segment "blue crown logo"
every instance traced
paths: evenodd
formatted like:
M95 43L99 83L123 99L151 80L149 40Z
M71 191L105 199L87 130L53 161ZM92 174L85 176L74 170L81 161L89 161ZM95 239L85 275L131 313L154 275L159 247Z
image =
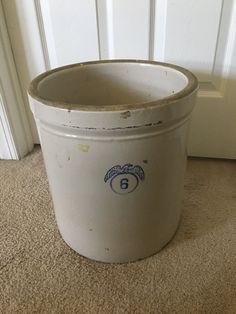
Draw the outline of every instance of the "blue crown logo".
M133 164L126 164L123 166L117 165L108 170L104 178L105 183L106 182L110 180L110 186L113 191L118 194L127 194L133 192L137 187L139 183L139 181L144 181L145 177L145 175L144 171L141 166L137 165L133 166Z

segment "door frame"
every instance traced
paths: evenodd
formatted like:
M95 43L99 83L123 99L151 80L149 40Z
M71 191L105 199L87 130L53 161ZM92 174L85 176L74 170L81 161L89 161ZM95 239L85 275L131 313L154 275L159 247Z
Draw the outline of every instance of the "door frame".
M29 122L26 111L25 105L23 99L19 81L9 38L4 13L2 3L2 1L0 0L0 69L1 67L0 76L0 133L1 131L0 140L0 159L13 159L17 160L22 158L32 150L34 145Z

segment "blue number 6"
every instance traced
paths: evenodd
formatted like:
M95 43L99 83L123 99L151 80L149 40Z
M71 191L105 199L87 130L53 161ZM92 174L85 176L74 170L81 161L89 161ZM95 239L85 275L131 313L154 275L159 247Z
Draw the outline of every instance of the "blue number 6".
M120 180L120 188L123 189L127 189L128 187L128 179L126 178L124 178Z

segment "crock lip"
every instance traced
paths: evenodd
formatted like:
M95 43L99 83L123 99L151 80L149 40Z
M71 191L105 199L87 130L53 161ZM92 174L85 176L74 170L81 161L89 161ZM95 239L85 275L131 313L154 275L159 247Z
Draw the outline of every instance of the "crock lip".
M37 100L45 105L56 108L78 111L97 112L101 111L103 112L130 110L144 109L156 107L165 106L191 95L193 93L198 89L198 80L194 74L190 71L180 66L174 64L156 61L143 60L139 59L111 59L109 60L104 60L90 61L71 64L55 68L42 73L33 79L30 84L28 89L28 93L32 98ZM71 69L76 67L93 65L100 64L108 64L111 63L111 64L118 63L129 63L140 64L155 65L167 67L171 68L178 71L183 74L187 77L188 81L187 85L180 91L175 94L156 100L149 102L145 102L133 104L90 105L81 104L77 103L69 103L65 102L55 101L48 100L40 96L38 92L38 85L42 80L50 75L63 70Z

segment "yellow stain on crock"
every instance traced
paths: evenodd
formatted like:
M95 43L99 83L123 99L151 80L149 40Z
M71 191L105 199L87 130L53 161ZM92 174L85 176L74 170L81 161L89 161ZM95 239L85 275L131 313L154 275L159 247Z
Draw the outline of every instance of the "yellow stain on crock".
M89 145L85 144L79 144L79 149L83 152L88 152L90 147Z

